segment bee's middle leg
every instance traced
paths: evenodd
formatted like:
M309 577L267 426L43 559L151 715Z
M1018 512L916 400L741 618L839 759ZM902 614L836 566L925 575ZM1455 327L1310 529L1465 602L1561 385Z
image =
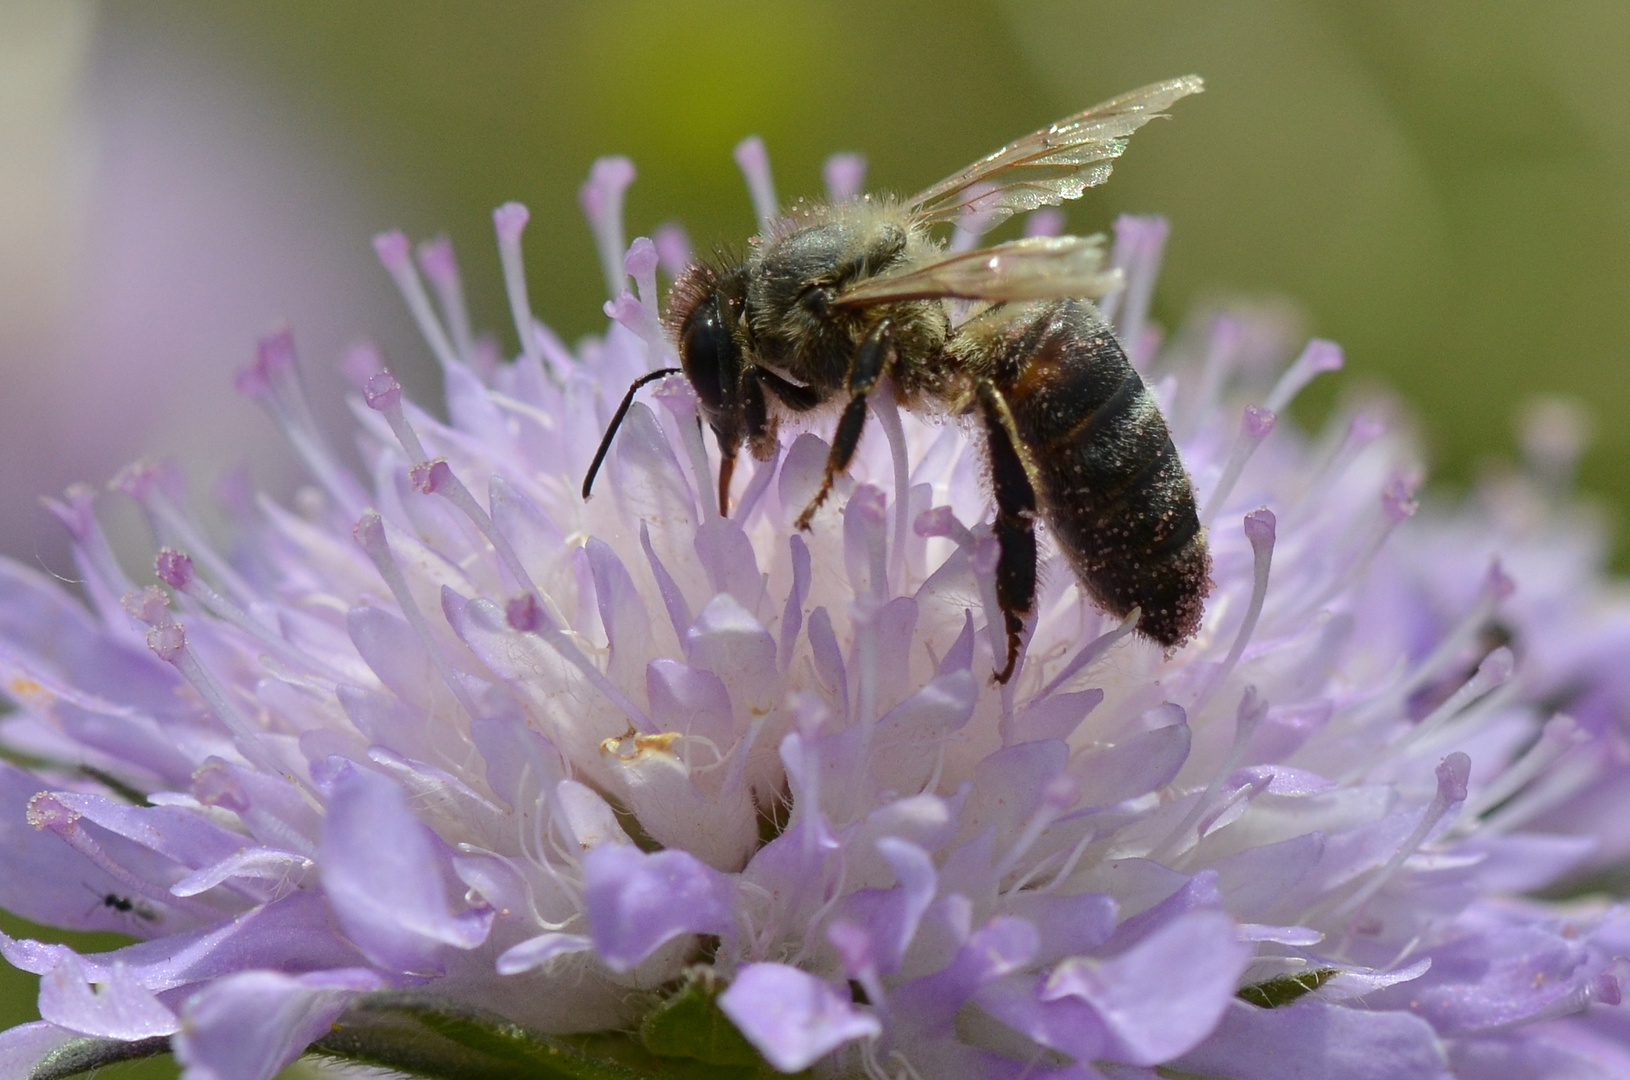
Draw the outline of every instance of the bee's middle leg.
M1004 666L994 675L997 683L1006 683L1013 673L1019 652L1025 617L1032 610L1036 589L1037 567L1037 546L1034 534L1034 522L1037 506L1035 490L1021 453L1009 410L998 389L988 382L978 386L979 406L986 430L993 491L997 512L993 529L1000 548L996 570L997 599L1004 616L1007 646Z
M821 485L815 496L800 514L796 522L797 529L807 530L813 517L828 496L836 477L846 471L863 430L867 414L866 397L884 373L893 355L892 321L884 318L859 346L849 373L846 389L850 396L834 434Z
M721 455L717 491L719 516L729 517L730 490L739 446L745 441L757 457L764 457L761 448L767 443L773 443L774 425L769 415L763 390L758 379L753 377L753 369L748 369L744 375L739 392L742 403L742 422L740 427L727 434L715 430Z

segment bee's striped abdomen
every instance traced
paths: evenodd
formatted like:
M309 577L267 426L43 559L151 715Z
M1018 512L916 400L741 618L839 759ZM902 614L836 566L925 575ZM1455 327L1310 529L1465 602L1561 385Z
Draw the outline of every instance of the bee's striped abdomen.
M1118 616L1140 606L1139 632L1170 648L1184 643L1198 627L1210 581L1210 560L1190 481L1158 407L1097 310L1086 301L1059 301L1026 307L1023 320L1011 324L995 380L1008 405L1036 481L1041 512L1086 589L1101 606Z

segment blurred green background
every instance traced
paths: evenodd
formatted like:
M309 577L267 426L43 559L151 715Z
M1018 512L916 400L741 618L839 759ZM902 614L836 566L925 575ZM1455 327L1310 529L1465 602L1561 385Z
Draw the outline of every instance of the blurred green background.
M729 151L748 132L766 139L782 199L820 192L819 164L834 150L865 153L871 187L914 190L1042 123L1151 80L1197 71L1210 89L1140 135L1109 184L1068 208L1072 231L1099 231L1120 211L1163 212L1174 222L1158 313L1170 325L1193 299L1219 288L1295 298L1311 331L1347 347L1348 373L1318 387L1303 406L1314 417L1344 385L1389 385L1413 406L1437 483L1464 487L1490 459L1513 456L1512 423L1522 402L1540 394L1577 396L1595 427L1580 481L1611 508L1629 506L1630 368L1630 5L1614 1L1558 3L1141 0L1137 3L971 0L762 3L607 0L591 4L307 0L257 5L146 0L96 4L90 11L86 77L123 63L154 72L181 61L259 102L257 115L282 141L323 157L353 210L340 242L364 252L372 231L399 225L418 238L446 230L458 245L478 323L508 330L488 214L499 202L519 198L534 211L527 241L534 309L568 339L601 326L602 282L576 192L595 156L627 153L640 171L627 203L630 236L678 219L700 245L748 236L754 217ZM383 338L406 382L422 398L436 391L428 357L375 301L385 290L378 274L356 284L357 331ZM32 980L0 971L0 1025L32 1016ZM355 298L340 291L331 302L342 318ZM241 353L219 360L224 384L255 328Z

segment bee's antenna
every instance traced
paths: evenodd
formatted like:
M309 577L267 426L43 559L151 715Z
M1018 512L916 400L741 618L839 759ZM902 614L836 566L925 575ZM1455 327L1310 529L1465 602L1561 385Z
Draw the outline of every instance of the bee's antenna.
M581 494L585 501L590 498L593 482L610 448L614 436L630 409L637 391L652 381L671 375L683 373L681 368L664 368L649 372L637 378L630 386L607 428L583 482Z

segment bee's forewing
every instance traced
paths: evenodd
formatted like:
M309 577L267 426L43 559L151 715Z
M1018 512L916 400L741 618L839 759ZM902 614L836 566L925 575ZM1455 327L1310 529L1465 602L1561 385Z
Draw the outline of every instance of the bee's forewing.
M1109 177L1113 159L1121 155L1131 134L1177 100L1203 90L1202 78L1191 75L1145 86L1065 118L1012 143L912 197L905 205L917 221L926 224L949 222L970 211L988 215L987 221L993 223L1014 214L1080 197L1086 188L1101 184Z

